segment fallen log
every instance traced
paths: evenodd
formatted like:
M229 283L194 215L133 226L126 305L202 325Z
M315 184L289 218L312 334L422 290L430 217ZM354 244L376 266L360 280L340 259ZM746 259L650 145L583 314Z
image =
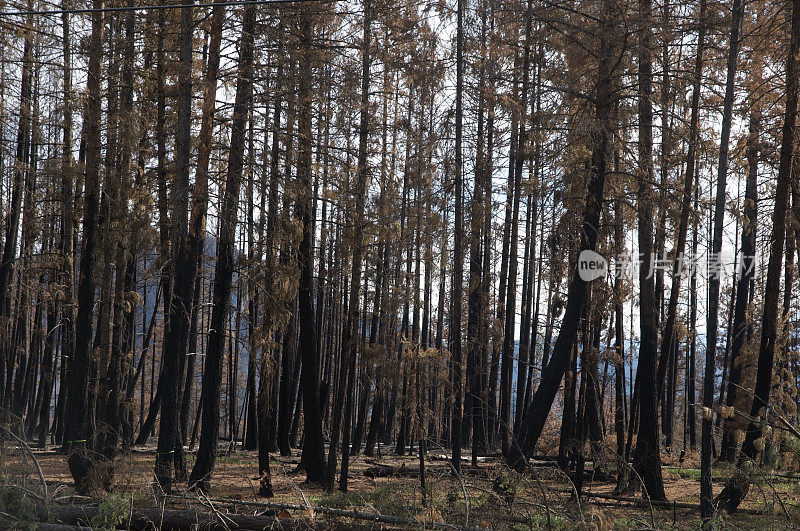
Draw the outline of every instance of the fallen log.
M627 503L631 503L636 506L646 508L650 506L656 507L673 508L700 510L700 505L691 503L671 501L647 500L641 498L622 496L604 493L584 491L580 493L582 497L603 499L608 500ZM737 511L747 514L756 515L765 515L764 511L756 509L741 508ZM566 489L550 489L562 493L574 495L574 490Z
M165 529L177 531L198 529L206 531L280 529L308 529L308 523L297 519L276 517L277 511L271 511L257 516L253 515L212 513L201 512L193 509L165 509L152 508L148 509L135 509L119 523L119 527L139 531ZM50 518L44 523L48 525L87 526L93 527L92 519L102 516L98 505L64 505L50 508ZM45 518L44 507L37 506L37 516Z
M402 477L415 478L419 477L419 470L415 468L407 468L404 464L399 467L388 465L379 464L379 465L368 467L363 472L366 477L375 478L398 477Z
M95 531L91 527L49 523L38 523L35 527L36 531Z
M37 523L34 527L30 527L30 529L34 529L37 531L94 531L94 529L90 527L82 526L77 526L61 524L45 523Z
M288 510L297 511L310 511L314 513L325 514L337 517L354 519L401 526L419 527L424 526L429 528L468 531L479 529L474 527L464 526L442 522L419 521L414 519L356 510L346 510L320 506L309 507L309 506L275 502L260 502L222 498L209 498L207 501L217 504L224 505L229 504L264 509ZM186 501L191 501L191 499L177 496L170 496L170 498Z
M451 457L446 454L432 454L428 459L435 461L451 461ZM485 463L496 458L492 456L477 456L477 462L481 463ZM466 455L461 457L461 462L467 463L471 462L471 456Z
M0 514L0 529L35 529L38 531L94 531L91 527L67 525L63 524L47 523L36 523L35 527L27 522L20 520L15 517L1 513Z

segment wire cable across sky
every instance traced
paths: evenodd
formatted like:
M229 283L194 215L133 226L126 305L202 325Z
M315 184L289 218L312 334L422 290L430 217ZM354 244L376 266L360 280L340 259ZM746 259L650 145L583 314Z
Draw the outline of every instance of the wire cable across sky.
M121 6L96 9L90 8L68 9L42 10L25 10L0 12L0 17L39 15L82 14L87 14L95 12L117 12L140 11L170 9L215 7L219 5L230 6L257 5L307 3L319 3L328 2L332 3L339 0L231 0L233 1L205 3L145 5L137 6Z

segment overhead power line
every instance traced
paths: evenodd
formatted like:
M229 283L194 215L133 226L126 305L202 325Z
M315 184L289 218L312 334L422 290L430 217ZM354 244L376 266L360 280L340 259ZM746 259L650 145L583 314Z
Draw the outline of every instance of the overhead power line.
M0 11L0 17L36 15L84 14L96 12L117 12L140 11L170 9L214 7L221 5L228 6L261 5L278 4L335 2L338 0L230 0L232 1L205 3L183 4L168 4L112 7L97 9L90 8L68 9L40 10Z

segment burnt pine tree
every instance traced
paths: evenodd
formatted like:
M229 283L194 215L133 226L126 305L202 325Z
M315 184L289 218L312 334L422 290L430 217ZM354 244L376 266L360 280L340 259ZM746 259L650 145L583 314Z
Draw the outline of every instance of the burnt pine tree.
M637 199L638 203L638 244L642 261L639 270L640 304L640 327L641 337L637 375L639 394L639 432L633 456L634 467L641 478L648 498L663 501L665 497L661 469L657 407L657 393L654 376L657 368L658 306L654 285L653 202L651 191L653 181L652 94L651 26L650 17L652 6L651 0L639 0L639 14L638 45L639 49L638 80L638 106L639 128L638 149L639 163Z
M325 476L325 463L322 424L323 413L320 398L320 353L316 338L317 330L313 305L314 239L312 213L313 196L311 175L312 135L312 68L314 57L313 31L315 6L302 6L299 18L299 74L297 96L298 119L297 194L295 217L302 225L302 238L297 255L300 277L298 292L299 350L301 361L301 379L304 426L303 447L301 463L309 483L322 484Z
M513 421L511 415L511 390L512 370L515 346L516 304L517 293L519 205L522 192L520 187L528 140L526 130L528 92L529 88L532 22L532 0L528 0L525 17L525 29L522 68L522 80L520 98L518 103L517 136L517 146L513 152L514 178L513 190L515 190L512 207L511 233L509 263L505 310L501 386L500 423L501 449L505 454L508 450L508 446L513 433Z
M71 359L74 351L74 330L75 322L74 299L74 268L72 264L74 233L73 227L74 209L74 180L76 173L72 151L73 137L72 133L73 121L73 113L71 97L72 86L71 55L72 44L69 32L69 14L65 12L62 16L63 92L64 109L61 172L61 200L60 239L59 250L61 261L60 279L64 295L61 307L61 351L62 367L65 359ZM49 399L41 406L39 423L39 444L43 447L50 422L50 406ZM56 408L56 419L60 418L58 408ZM67 8L69 3L63 2L62 7ZM2 382L2 371L0 367L0 382Z
M669 296L666 322L663 328L656 386L657 385L659 401L663 403L665 396L665 380L669 356L675 346L675 326L677 318L677 309L683 275L687 264L685 254L689 220L692 207L692 193L696 163L699 132L699 106L706 30L705 23L706 0L701 0L698 13L698 24L697 45L692 76L692 89L688 147L686 158L686 166L677 237L677 242L675 246L672 273L672 283Z
M597 244L611 135L613 98L612 89L616 64L614 54L617 38L618 14L616 3L612 0L607 0L602 5L597 19L598 54L597 80L594 89L595 114L594 119L596 126L592 128L592 153L589 178L585 197L580 244L580 250L596 250ZM506 460L509 465L518 470L526 468L527 458L531 456L544 426L566 370L576 341L579 323L587 297L588 285L577 272L577 266L573 265L563 320L549 361L543 371L541 381L521 422L519 435L509 449Z
M740 354L749 336L751 317L747 316L751 293L751 284L755 276L755 265L758 189L759 138L761 125L760 108L756 105L751 111L746 149L746 156L748 168L743 209L744 218L742 222L740 251L742 264L739 268L732 328L732 344L729 362L729 372L725 397L725 405L729 408L734 408L737 402L743 377L744 364L740 362ZM736 462L737 444L735 437L735 431L739 425L734 416L723 415L725 419L723 425L723 437L721 443L720 458L732 464Z
M89 361L95 289L94 277L96 237L98 226L100 157L101 151L100 123L101 117L101 69L103 25L102 0L93 0L89 46L89 60L87 74L87 99L84 117L85 127L86 158L84 180L84 210L82 223L83 233L79 269L77 308L75 332L75 349L67 385L65 445L67 450L69 467L74 480L77 493L85 493L91 490L91 477L94 464L87 453L87 423Z
M114 290L111 353L104 381L106 396L105 410L102 419L106 426L106 431L98 446L106 458L112 461L115 457L124 416L122 407L125 359L131 343L131 328L134 305L126 300L126 294L132 290L138 250L139 232L124 232L116 238L115 260L116 264L116 280ZM121 226L124 220L129 218L128 205L132 187L132 152L134 148L136 127L121 128L117 169L113 177L116 181L114 196L114 221ZM124 39L122 55L120 98L120 112L122 116L130 116L133 110L135 46L134 48L136 13L131 11L124 16ZM114 469L111 463L105 479L108 486L112 482Z
M734 90L739 43L739 31L744 12L744 0L734 0L732 11L731 27L727 67L726 90L724 99L717 179L711 254L712 269L709 280L709 298L707 322L707 351L704 376L703 401L703 414L701 428L701 492L700 496L701 516L705 522L713 516L711 467L712 451L712 409L714 398L715 355L717 346L717 335L721 270L719 261L722 245L729 144L734 98ZM781 256L783 247L783 234L781 234ZM782 256L778 258L780 267ZM793 124L789 132L793 132ZM789 156L791 160L791 150Z
M192 321L186 346L182 343L177 346L187 352L193 347L192 339L196 332L201 288L199 276L203 258L208 200L208 179L214 116L215 112L216 92L220 58L220 47L223 21L225 9L224 2L220 2L212 9L208 54L203 89L202 115L198 143L197 165L191 201L191 210L186 245L186 277L193 290L191 305L186 309ZM183 442L187 441L188 409L196 355L192 354L186 357L186 375L181 403L180 434Z
M615 372L614 390L615 394L614 411L614 426L616 438L616 454L619 461L624 462L628 459L625 450L625 428L627 417L625 390L625 354L623 313L624 309L622 295L622 280L618 274L614 281L613 289L615 348L614 368ZM614 198L614 245L616 256L620 256L624 247L622 206L620 198ZM624 488L629 471L622 465L618 472L617 485L619 491Z
M730 513L735 512L749 490L750 480L746 472L747 465L752 466L758 452L764 448L765 421L769 404L779 319L780 281L785 242L790 189L792 184L792 161L795 151L795 134L798 105L798 72L797 55L800 50L800 0L793 0L791 10L790 41L786 65L786 95L775 199L770 240L770 252L764 296L764 308L755 386L749 421L739 460L739 466L746 469L737 473L730 479L721 493L714 501L714 505L723 507ZM713 508L709 499L703 499L701 494L701 508L704 520L712 515Z
M350 228L352 245L352 262L350 280L349 306L342 333L341 361L338 388L334 400L333 419L325 482L326 491L332 492L335 478L337 456L340 433L340 425L345 408L345 389L354 387L352 381L355 376L355 362L357 347L359 316L359 300L361 288L365 222L365 204L368 176L367 159L369 116L370 59L370 39L371 9L370 0L364 0L363 35L362 47L360 116L357 173L357 178L353 192L354 197L353 220ZM347 490L347 459L350 451L344 448L340 488L343 492ZM349 434L345 433L342 440L345 446L349 446Z
M12 328L11 301L13 274L13 268L16 258L24 182L27 166L30 160L33 78L33 18L29 15L27 19L27 29L24 33L22 61L22 73L20 83L20 96L19 119L16 138L16 150L14 159L13 182L10 201L10 210L5 219L5 231L0 264L0 317L4 335L10 338ZM14 359L14 352L5 344L0 352L0 406L5 407L11 403L11 387L6 383L11 381L13 365L8 358ZM8 374L4 373L8 366Z
M452 351L452 374L455 391L455 401L452 408L452 422L450 432L451 454L451 464L456 473L460 473L461 462L463 399L462 376L463 359L462 350L462 331L463 267L464 250L463 245L463 185L462 146L463 110L462 106L463 94L463 56L464 34L463 26L464 10L464 0L457 0L456 70L455 131L455 166L454 171L455 217L452 285L451 333Z
M486 450L486 432L484 423L485 397L483 393L483 383L486 377L483 360L488 352L488 334L482 320L488 310L488 304L483 292L483 258L482 235L485 219L488 214L484 198L484 181L488 178L487 157L485 150L484 125L486 121L486 96L483 88L486 81L486 66L488 1L484 0L481 6L481 61L479 73L479 86L478 101L476 162L473 195L470 208L470 240L468 314L467 332L469 353L468 358L468 377L471 408L470 414L473 430L472 456L472 465L477 466L479 452Z
M182 451L178 419L179 382L182 376L181 369L184 365L188 338L193 283L189 277L187 248L188 214L190 171L192 74L193 1L188 6L181 9L177 118L175 142L176 148L176 173L171 198L173 205L171 221L171 296L167 305L168 311L165 327L160 388L162 388L160 423L155 469L155 476L162 490L167 493L171 492L172 468L176 454Z
M251 108L253 88L253 70L254 30L257 8L251 4L246 6L243 15L236 89L226 183L220 216L220 225L210 327L201 391L202 411L202 423L197 458L189 479L190 484L206 493L210 486L210 479L216 459L220 417L219 409L227 320L234 266L234 243L237 221L237 208L244 164L245 129Z
M369 101L371 53L371 31L372 11L371 0L364 0L362 55L361 60L361 75L360 116L356 187L354 191L355 201L352 231L353 252L352 259L350 303L343 333L342 352L349 362L347 378L349 391L354 388L356 363L356 339L358 335L358 300L361 288L361 269L363 260L364 242L363 234L366 228L365 211L365 203L369 174L367 164L370 114ZM347 491L350 448L349 422L346 422L343 435L342 463L339 487L341 491ZM352 393L348 391L347 401L349 405L345 408L349 419L352 411ZM331 491L331 459L329 454L327 483ZM366 324L367 305L365 301L361 322ZM335 446L332 442L329 452L333 453L335 471Z

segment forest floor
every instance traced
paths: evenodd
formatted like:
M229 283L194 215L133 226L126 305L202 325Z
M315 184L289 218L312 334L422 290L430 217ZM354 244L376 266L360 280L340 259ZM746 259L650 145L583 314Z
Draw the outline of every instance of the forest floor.
M701 527L697 509L679 505L699 503L699 458L690 454L680 465L667 457L663 471L667 498L676 505L655 507L594 496L613 496L616 481L585 480L584 491L591 494L577 503L571 497L572 482L549 461L536 461L528 474L513 474L496 458L482 458L477 470L465 463L461 480L454 477L443 453L429 452L426 462L426 508L420 487L418 456L356 457L351 464L348 492L325 493L322 489L305 484L305 474L296 470L300 455L273 458L271 464L274 499L258 498L257 457L254 451L220 451L208 498L186 491L183 483L176 486L176 495L166 498L168 508L189 508L216 513L258 514L271 507L242 504L246 502L338 509L338 515L304 509L279 510L279 516L305 522L307 528L391 528L430 527L435 523L484 528L513 529L691 529ZM63 504L81 504L120 500L137 509L157 507L158 500L153 485L154 447L138 448L116 459L114 492L89 499L75 496L66 459L53 448L33 451L41 470L51 499ZM800 528L800 479L771 474L753 486L741 507L763 514L720 515L719 522L722 528L759 529ZM20 486L34 492L42 492L41 483L35 464L22 449L11 450L7 447L0 454L0 514L7 512L3 505L3 483ZM379 522L342 516L342 510L396 517L394 522ZM714 471L714 493L719 493L729 472L722 468ZM195 457L190 452L187 457L190 470ZM390 467L394 474L388 477L369 477L386 474Z

